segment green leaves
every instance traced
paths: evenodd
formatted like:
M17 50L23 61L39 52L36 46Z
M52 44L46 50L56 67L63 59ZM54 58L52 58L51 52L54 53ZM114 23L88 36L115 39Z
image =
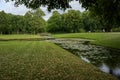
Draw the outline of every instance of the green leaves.
M15 33L13 34L26 33L32 33L37 34L35 33L45 32L46 28L45 30L46 26L46 21L41 17L45 15L43 11L41 9L37 9L33 11L28 11L25 15L25 16L16 15L8 14L2 11L1 13L0 11L0 33L3 34L10 34Z
M91 16L89 11L82 12L74 10L69 10L69 11L63 14L59 14L57 11L53 12L53 14L48 21L48 28L47 26L48 32L57 33L72 33L81 32L88 31L86 32L90 31L94 31L94 32L99 30L99 31L101 30L102 31L100 22L99 22L100 20L96 17Z
M17 6L21 4L24 4L26 7L34 9L39 8L41 6L46 6L47 5L48 6L48 10L51 11L51 9L61 9L65 10L66 8L70 8L69 1L72 1L70 0L5 0L8 1L15 1L15 6Z
M52 16L51 16L47 22L48 22L47 29L48 32L54 32L55 33L60 31L61 27L61 23L62 21L60 13L59 13L56 11L54 11Z
M48 21L48 31L51 32L55 33L59 33L64 32L62 33L71 32L78 32L80 27L80 19L81 21L80 16L80 12L78 11L73 10L69 10L67 13L61 14L56 11L54 12L53 13L52 17L50 17L50 19Z
M115 24L119 24L118 21L118 17L120 20L120 13L119 15L120 11L120 9L119 11L120 7L119 4L120 6L120 1L118 0L80 0L80 2L81 2L83 7L89 10L94 14L98 16L101 20L102 22L103 20L102 25L104 25L103 29L104 28L107 30L105 31L110 31L111 29L112 28L113 28ZM118 25L117 27L119 27Z
M87 8L85 9L89 10L96 15L99 16L100 20L101 18L101 22L103 19L102 25L104 26L103 28L107 30L105 31L110 31L114 26L115 24L119 25L116 27L119 27L120 25L119 20L120 22L120 0L79 0L79 1L82 5L82 7ZM15 5L17 5L24 4L26 7L34 9L38 8L43 5L43 6L47 6L48 7L48 11L51 11L53 9L60 9L65 10L66 8L70 8L69 2L74 0L5 0L8 1L15 1Z

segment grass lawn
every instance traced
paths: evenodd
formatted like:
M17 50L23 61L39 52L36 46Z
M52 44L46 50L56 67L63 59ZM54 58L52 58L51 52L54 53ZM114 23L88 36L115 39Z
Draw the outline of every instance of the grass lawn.
M90 64L85 62L76 56L54 44L49 42L41 41L0 41L0 80L115 80L117 79L108 74L102 72L97 68Z
M91 43L104 46L109 47L116 48L120 49L120 33L70 33L68 34L54 34L53 36L57 38L80 38L87 39L96 40L91 42Z
M42 37L38 35L34 35L24 34L15 34L13 35L0 35L0 41L9 40L40 40Z

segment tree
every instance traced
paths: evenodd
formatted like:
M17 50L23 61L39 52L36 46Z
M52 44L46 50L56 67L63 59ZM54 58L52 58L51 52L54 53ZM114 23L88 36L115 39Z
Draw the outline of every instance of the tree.
M16 33L19 34L22 30L22 25L21 20L22 16L17 15L13 15L15 16L12 16L12 22L11 20L12 28L12 33Z
M10 34L14 33L14 34L18 33L16 34L25 33L37 33L44 32L46 29L46 21L42 18L42 14L43 15L45 14L41 11L43 10L38 9L33 11L28 11L25 15L25 16L16 15L8 14L3 11L0 12L0 34Z
M37 25L32 25L36 27L37 34L38 33L47 31L46 30L46 22L43 18L44 15L45 17L45 13L39 8L37 9L32 12L33 20L33 22Z
M57 32L62 33L60 32L64 33L68 33L73 32L71 33L80 32L78 31L82 28L81 23L81 15L80 11L73 10L69 10L67 13L61 14L56 11L53 12L53 14L48 21L48 27L47 28L49 32L52 32L57 33L55 32L59 33Z
M42 18L42 16L45 16L45 13L39 8L36 9L31 11L31 15L39 18Z
M80 3L82 3L82 7L86 8L86 9L91 11L98 16L99 16L99 19L100 17L102 21L103 19L104 25L103 23L104 27L105 29L106 27L106 31L110 31L110 30L113 26L115 24L119 24L120 18L120 9L119 11L120 7L120 0L79 0ZM48 6L48 10L55 9L53 8L59 9L63 9L65 10L66 8L70 8L69 2L74 0L12 0L10 1L15 1L15 5L17 6L18 5L23 4L27 7L35 9L36 8L40 7L41 5L45 6L46 5ZM5 1L9 1L11 0L7 0Z
M68 13L63 14L63 20L61 21L65 21L64 22L63 26L66 27L68 33L69 32L73 32L71 33L79 32L79 29L83 27L79 24L81 24L81 15L80 11L73 10L69 10Z
M35 9L40 7L41 6L46 6L47 4L48 7L49 12L50 10L56 8L57 9L61 9L65 10L66 8L70 8L69 1L72 1L70 0L4 0L7 1L15 1L15 6L17 6L23 4L26 6L26 7Z
M101 24L99 18L96 16L91 15L91 12L89 11L84 11L86 12L82 12L81 17L82 23L81 21L83 28L84 26L85 31L86 31L89 32L87 31L95 32L102 31L101 27L102 29Z
M27 25L26 23L26 28L29 33L34 33L35 34L36 33L45 32L46 25L46 21L41 17L45 15L43 11L41 9L37 9L33 11L28 11L25 15L26 21Z
M80 0L80 2L81 2L83 7L91 11L94 15L98 16L101 20L102 25L103 23L103 28L107 29L106 30L106 31L110 31L112 29L113 25L117 23L118 24L120 23L117 21L120 21L120 9L119 11L120 7L120 0Z
M0 34L8 34L9 24L9 18L7 14L3 11L1 11L0 14Z
M60 13L58 11L54 11L52 15L47 22L48 23L47 27L47 31L50 32L58 33L59 32L64 32L61 30L62 26L61 23L62 21Z

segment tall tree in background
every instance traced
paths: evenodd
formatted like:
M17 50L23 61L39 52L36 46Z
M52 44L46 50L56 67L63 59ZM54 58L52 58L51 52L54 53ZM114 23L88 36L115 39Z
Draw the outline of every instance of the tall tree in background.
M85 31L86 31L89 32L87 31L95 32L102 31L102 26L101 25L103 24L100 23L100 19L96 16L91 15L91 12L89 11L84 11L86 12L82 12L81 17L82 23L81 21L83 28L84 26Z
M28 11L25 15L25 16L16 15L8 14L3 11L0 12L0 34L10 34L14 33L15 34L28 33L32 33L36 34L37 33L45 32L46 26L46 21L41 17L45 15L41 9L39 9L32 11Z
M69 10L68 13L63 14L63 19L65 19L61 21L65 21L64 22L63 26L66 27L68 32L73 32L71 33L79 32L80 27L83 27L79 24L81 24L81 15L80 11L73 10Z
M80 2L81 2L83 7L91 11L94 15L98 16L101 20L102 25L103 23L103 29L104 27L106 31L110 31L112 27L113 29L114 25L113 27L114 24L119 24L120 18L120 0L80 0Z
M44 32L46 27L46 21L41 17L45 15L43 11L40 9L36 9L36 10L29 12L28 13L29 18L28 16L28 23L30 24L28 24L31 28L31 29L30 32L31 30L34 34L37 33Z
M0 14L0 33L3 34L8 34L8 33L7 30L8 32L9 23L8 19L9 19L8 15L3 11L1 11Z
M48 20L47 23L48 23L47 27L47 31L50 32L58 33L59 32L64 32L60 29L62 29L61 21L62 23L62 21L60 13L58 11L54 11L52 15Z
M94 17L92 16L90 11L81 12L76 10L67 10L69 11L63 14L61 14L56 11L54 11L52 16L51 16L47 22L48 23L47 26L47 30L48 32L57 33L71 33L82 32L86 32L90 31L91 32L95 32L102 31L101 25L100 21L98 17Z
M82 22L81 18L81 14L80 11L73 10L69 10L67 13L61 14L56 11L54 11L52 16L51 16L47 22L48 22L48 27L47 25L48 32L61 33L72 33L79 32L82 27L83 29L83 26L81 26L81 20Z

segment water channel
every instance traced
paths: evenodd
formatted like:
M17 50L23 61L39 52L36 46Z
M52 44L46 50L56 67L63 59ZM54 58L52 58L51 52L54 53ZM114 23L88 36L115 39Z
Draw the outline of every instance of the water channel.
M120 49L116 49L108 48L101 46L93 45L89 44L89 41L85 40L78 40L62 39L56 39L51 41L58 45L67 50L78 56L85 61L92 64L96 66L101 70L104 72L111 74L115 76L120 80Z

